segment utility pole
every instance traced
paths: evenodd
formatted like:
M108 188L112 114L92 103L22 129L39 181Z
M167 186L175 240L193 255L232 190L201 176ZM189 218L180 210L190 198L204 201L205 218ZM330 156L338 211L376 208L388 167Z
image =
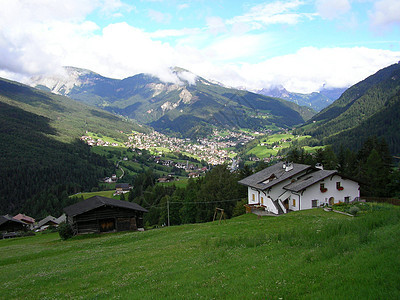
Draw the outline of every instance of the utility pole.
M169 224L167 224L169 228L170 224L170 220L169 205L169 200L167 200L167 207L168 221L167 223Z

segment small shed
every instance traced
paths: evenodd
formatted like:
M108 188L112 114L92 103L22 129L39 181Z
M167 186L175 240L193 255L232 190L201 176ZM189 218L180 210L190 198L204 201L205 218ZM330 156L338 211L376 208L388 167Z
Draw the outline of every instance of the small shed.
M8 215L3 215L5 216L0 216L0 232L5 233L12 232L25 231L26 229L26 224L23 222L19 220L13 218L12 216Z
M108 232L113 231L122 231L137 230L143 228L143 213L147 212L147 210L135 203L99 196L94 196L63 209L67 217L67 222L72 225L75 234Z

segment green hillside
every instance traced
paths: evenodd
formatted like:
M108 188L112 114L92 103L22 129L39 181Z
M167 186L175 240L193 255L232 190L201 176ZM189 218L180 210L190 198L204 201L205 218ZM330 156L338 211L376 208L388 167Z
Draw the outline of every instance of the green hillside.
M362 81L345 91L339 99L308 121L299 131L305 134L309 134L318 139L330 144L337 145L341 143L351 149L357 149L368 136L375 135L386 139L391 149L392 153L400 153L400 124L395 120L399 120L400 64L395 64L379 71L375 74Z
M98 180L113 171L113 166L103 157L91 152L89 146L79 142L78 138L87 130L101 134L111 136L118 140L125 141L125 136L119 131L144 130L137 125L123 120L111 114L96 108L89 107L63 96L57 96L47 92L43 92L11 81L0 79L0 175L0 214L14 214L25 208L26 213L39 212L43 214L56 212L65 205L68 198L66 194L90 189L98 185ZM44 207L53 207L50 211L41 209Z
M400 210L391 206L372 206L373 212L354 218L320 209L290 213L279 217L258 217L250 213L221 223L215 222L177 226L141 232L81 236L62 242L57 234L40 234L30 237L0 240L0 257L2 292L3 299L57 299L61 298L106 299L114 298L131 299L380 299L398 299L400 295L399 281L400 277Z

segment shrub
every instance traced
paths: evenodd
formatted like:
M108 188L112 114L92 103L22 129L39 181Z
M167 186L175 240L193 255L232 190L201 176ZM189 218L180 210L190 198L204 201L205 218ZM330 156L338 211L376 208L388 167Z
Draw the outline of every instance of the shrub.
M58 226L58 230L60 237L62 240L66 240L72 237L73 235L73 231L72 226L68 223L63 223Z
M358 215L357 214L360 210L357 206L353 206L349 209L349 213L353 215L354 216Z

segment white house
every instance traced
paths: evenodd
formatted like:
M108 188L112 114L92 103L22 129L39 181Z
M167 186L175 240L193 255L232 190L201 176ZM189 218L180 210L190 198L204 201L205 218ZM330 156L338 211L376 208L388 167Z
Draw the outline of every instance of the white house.
M342 202L347 203L359 198L359 183L351 179L340 174L335 170L323 170L321 166L314 166L292 163L280 162L239 181L239 183L248 187L248 206L261 206L271 213L279 215L287 212L314 208L328 204L331 205L335 203Z

